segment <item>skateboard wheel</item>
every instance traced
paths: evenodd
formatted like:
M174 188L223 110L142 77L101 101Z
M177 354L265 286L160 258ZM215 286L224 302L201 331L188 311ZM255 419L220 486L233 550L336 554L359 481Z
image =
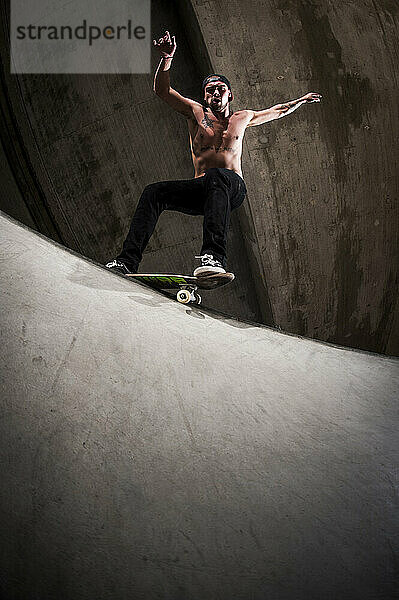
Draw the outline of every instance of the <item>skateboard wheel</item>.
M185 304L189 303L191 299L191 295L189 291L183 289L178 291L177 294L177 300L181 303Z
M195 294L195 300L198 305L201 304L202 298L200 294L196 293Z

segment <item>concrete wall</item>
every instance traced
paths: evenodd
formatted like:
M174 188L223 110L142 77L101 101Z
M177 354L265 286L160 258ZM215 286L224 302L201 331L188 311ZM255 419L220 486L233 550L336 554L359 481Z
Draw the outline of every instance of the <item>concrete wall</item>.
M263 278L264 292L259 293L272 308L274 323L286 330L347 345L382 351L398 352L399 330L393 327L398 286L398 161L399 155L398 82L398 4L388 1L346 3L340 6L330 1L290 1L258 0L249 3L193 0L192 4L215 71L227 74L233 83L237 108L261 109L315 90L323 95L323 103L304 107L283 119L247 131L244 173L249 188L248 203L240 217L250 231L255 253L260 255L259 276Z
M259 109L315 90L323 94L322 104L305 106L286 118L247 131L243 168L249 192L247 201L233 216L230 234L230 265L237 275L234 285L204 298L206 304L240 317L277 326L283 330L355 347L392 354L399 354L398 274L398 91L397 5L387 0L348 3L338 9L328 0L279 3L269 0L218 2L180 0L176 3L156 0L153 4L152 26L154 36L167 28L176 33L179 45L172 72L172 84L181 92L199 100L199 83L209 70L224 71L233 83L235 95L234 109L249 107ZM185 120L165 106L151 91L152 76L10 76L6 67L1 77L8 115L3 124L2 141L12 174L5 174L6 181L16 180L18 192L10 202L10 194L3 195L2 208L41 231L94 259L104 262L119 250L142 188L151 181L192 177ZM201 219L174 214L163 214L142 264L142 270L189 271L201 242ZM7 26L3 23L3 65L7 65ZM27 198L25 209L17 198Z

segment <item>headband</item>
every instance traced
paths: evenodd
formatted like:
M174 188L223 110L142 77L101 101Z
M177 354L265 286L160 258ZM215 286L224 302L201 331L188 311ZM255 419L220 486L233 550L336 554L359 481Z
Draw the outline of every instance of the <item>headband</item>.
M204 79L202 83L202 91L204 92L206 85L211 82L216 81L221 81L226 84L229 89L231 93L232 98L233 100L233 94L231 90L231 85L229 81L225 76L217 74L211 74Z

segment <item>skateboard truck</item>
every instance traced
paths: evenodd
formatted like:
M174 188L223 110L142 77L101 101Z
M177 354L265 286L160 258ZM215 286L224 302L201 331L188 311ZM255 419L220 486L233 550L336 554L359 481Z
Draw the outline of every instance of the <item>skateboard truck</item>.
M197 291L198 287L194 285L185 285L180 287L180 289L177 293L176 297L178 301L183 304L188 304L189 302L193 302L197 304L201 303L202 299L200 295Z
M234 278L234 274L230 273L217 273L205 274L197 277L189 275L185 275L162 273L152 273L148 274L127 274L126 277L133 279L156 289L169 289L178 290L176 294L176 298L179 303L186 304L191 303L200 304L202 299L197 290L199 289L212 290L227 284L231 282Z

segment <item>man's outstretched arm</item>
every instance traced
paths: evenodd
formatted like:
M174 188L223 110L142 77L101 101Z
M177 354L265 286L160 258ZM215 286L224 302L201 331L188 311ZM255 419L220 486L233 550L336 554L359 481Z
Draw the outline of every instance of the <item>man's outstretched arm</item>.
M172 108L190 119L193 115L193 105L196 104L192 99L186 98L180 94L170 86L170 79L169 72L176 49L176 43L175 36L171 37L167 30L164 36L157 41L153 39L153 44L157 47L161 55L161 60L154 77L154 92Z
M252 117L248 125L249 126L256 126L273 120L278 119L291 113L305 103L320 102L322 97L319 93L308 93L301 98L280 104L277 104L264 110L258 111L249 111L252 113Z

